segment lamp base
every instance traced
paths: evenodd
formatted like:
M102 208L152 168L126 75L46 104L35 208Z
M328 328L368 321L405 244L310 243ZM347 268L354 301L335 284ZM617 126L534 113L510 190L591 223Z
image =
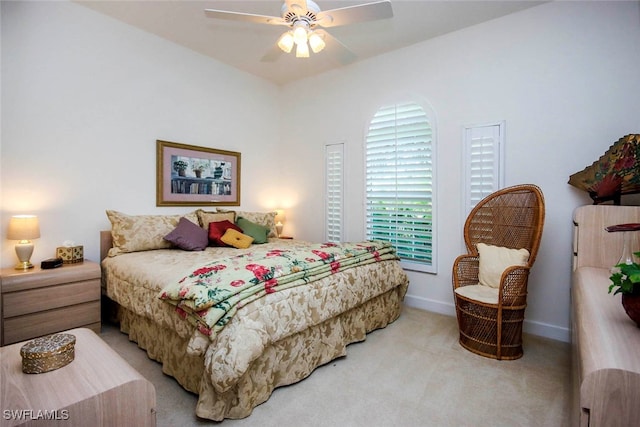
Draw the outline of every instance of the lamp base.
M33 264L29 261L33 252L34 246L31 241L27 240L21 240L16 244L15 249L17 257L19 261L16 265L14 269L21 270L25 270L33 268Z
M26 261L22 262L18 262L15 267L16 270L27 270L34 267L32 263L30 261Z

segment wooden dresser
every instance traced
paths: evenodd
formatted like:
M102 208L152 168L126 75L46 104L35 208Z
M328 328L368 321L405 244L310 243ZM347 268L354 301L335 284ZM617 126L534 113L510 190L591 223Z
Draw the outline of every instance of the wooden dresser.
M100 334L101 324L100 302L101 294L101 272L99 264L87 260L76 264L67 264L62 267L43 270L38 266L25 271L8 268L0 270L0 345L5 345L56 332L79 327L87 327Z
M602 205L578 207L574 214L574 259L572 279L572 337L574 409L573 425L594 427L636 426L640 421L640 329L626 314L621 304L621 296L608 294L610 269L618 260L621 254L623 242L622 232L609 233L603 229L607 226L626 223L640 223L640 207ZM634 252L640 251L640 232L632 232L632 248Z

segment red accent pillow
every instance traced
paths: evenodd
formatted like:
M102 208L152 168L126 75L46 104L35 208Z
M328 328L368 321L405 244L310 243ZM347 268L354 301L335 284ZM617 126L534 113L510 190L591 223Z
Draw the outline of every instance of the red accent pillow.
M208 237L210 246L229 246L221 240L222 237L229 228L233 229L241 233L242 233L242 229L234 224L228 220L223 220L225 221L211 222L210 221L209 226Z

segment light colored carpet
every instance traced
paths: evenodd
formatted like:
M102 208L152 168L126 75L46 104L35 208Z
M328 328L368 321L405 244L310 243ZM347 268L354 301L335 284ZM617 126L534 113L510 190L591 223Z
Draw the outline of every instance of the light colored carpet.
M347 355L315 370L308 378L294 385L278 388L268 401L257 407L247 419L222 421L223 426L355 426L493 426L568 426L570 421L571 387L570 344L528 335L524 336L524 357L514 361L497 361L476 355L458 345L456 318L405 307L401 317L391 325L369 334L365 342L349 345ZM102 338L157 388L157 426L186 426L220 424L195 417L196 396L182 389L173 378L162 374L160 364L152 360L113 325L103 325Z

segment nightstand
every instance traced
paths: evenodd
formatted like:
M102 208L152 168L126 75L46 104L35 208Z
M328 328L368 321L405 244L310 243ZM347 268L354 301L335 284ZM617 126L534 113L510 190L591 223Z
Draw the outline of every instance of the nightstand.
M100 300L101 296L101 270L99 264L87 260L76 264L67 264L58 268L42 270L39 266L25 271L8 268L0 270L0 280L1 346L73 328L86 327L100 334L101 324Z

